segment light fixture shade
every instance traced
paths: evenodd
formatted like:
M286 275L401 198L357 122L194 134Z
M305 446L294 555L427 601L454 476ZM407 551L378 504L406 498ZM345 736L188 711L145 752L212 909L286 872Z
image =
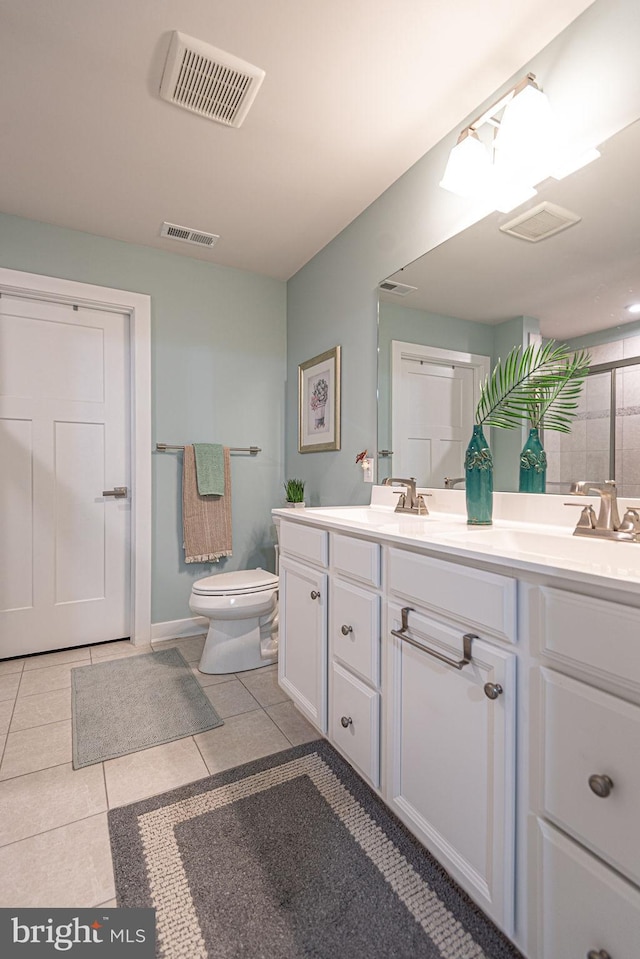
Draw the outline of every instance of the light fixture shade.
M530 83L515 95L506 106L495 141L495 160L496 174L499 179L506 174L511 181L533 186L549 176L559 153L559 132L557 123L548 99L544 93Z
M485 196L492 178L492 167L491 158L486 148L479 139L476 133L470 130L466 130L462 138L451 151L443 178L440 182L441 187L462 197L480 197Z

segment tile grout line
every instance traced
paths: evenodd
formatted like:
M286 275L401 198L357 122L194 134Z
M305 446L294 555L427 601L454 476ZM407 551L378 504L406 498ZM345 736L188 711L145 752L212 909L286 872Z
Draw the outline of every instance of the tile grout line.
M0 844L0 850L4 850L8 848L36 837L46 835L71 825L89 820L106 814L109 810L105 809L87 816L72 820L68 822L62 823L56 826L33 833L19 839L12 840L8 843Z

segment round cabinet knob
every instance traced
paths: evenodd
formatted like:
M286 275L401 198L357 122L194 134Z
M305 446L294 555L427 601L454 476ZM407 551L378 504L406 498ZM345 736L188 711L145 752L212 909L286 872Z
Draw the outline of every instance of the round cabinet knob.
M353 721L351 717L343 716L341 718L341 724L345 729L349 727L349 726L353 724Z
M607 798L610 794L613 788L613 782L608 776L604 775L595 774L590 776L588 782L590 788L594 794L600 798ZM600 954L594 953L595 959L600 959ZM606 954L603 954L602 959L606 959Z
M354 631L351 625L346 625L346 624L341 626L341 631L344 636L347 636Z
M313 589L310 593L310 597L313 601L320 598L320 592Z
M491 700L496 700L501 693L502 695L503 689L500 684L489 683L484 684L484 692L487 697Z
M604 950L590 950L587 955L587 959L611 959L610 955L607 951L603 949Z

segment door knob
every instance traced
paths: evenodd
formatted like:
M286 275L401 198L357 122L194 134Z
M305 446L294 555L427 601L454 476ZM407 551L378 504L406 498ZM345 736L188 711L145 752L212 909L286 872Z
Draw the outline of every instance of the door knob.
M103 490L102 493L103 496L111 496L115 498L126 498L129 489L125 486L120 486L110 490Z
M313 589L310 593L310 597L313 601L320 598L320 592Z
M342 716L341 719L341 724L344 728L348 728L353 722L352 717Z
M594 950L590 950L587 955L587 959L611 959L610 954L605 950L603 949L598 951Z
M590 776L588 782L590 788L594 794L600 798L607 798L610 794L613 788L613 782L610 777L603 775L595 774Z
M484 691L486 696L491 700L496 700L503 691L502 685L495 683L486 683L484 686Z
M348 625L342 625L341 627L341 631L344 636L348 636L353 630L352 626Z

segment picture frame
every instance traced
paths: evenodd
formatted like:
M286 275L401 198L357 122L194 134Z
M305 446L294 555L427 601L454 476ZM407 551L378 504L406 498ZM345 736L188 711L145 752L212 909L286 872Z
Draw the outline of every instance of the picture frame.
M303 453L340 450L341 404L340 386L341 368L341 347L337 346L298 365L298 397L299 401L298 422L298 452Z

